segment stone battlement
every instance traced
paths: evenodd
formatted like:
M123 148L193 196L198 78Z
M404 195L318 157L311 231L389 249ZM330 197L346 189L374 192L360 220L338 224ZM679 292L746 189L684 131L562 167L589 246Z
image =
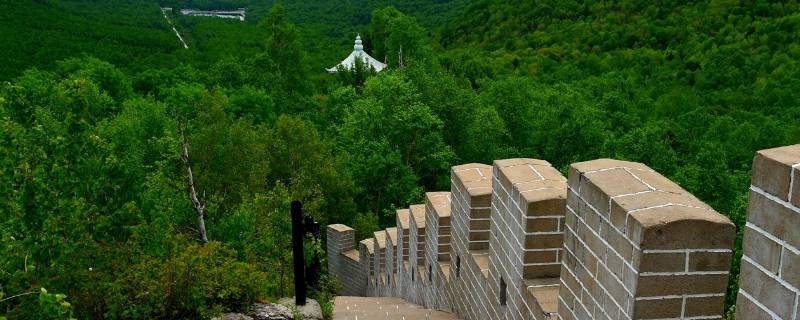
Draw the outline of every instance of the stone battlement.
M397 226L379 231L355 247L353 230L343 225L327 226L329 273L343 282L342 295L398 297L431 309L449 310L464 319L722 319L736 230L730 220L665 177L641 163L604 159L571 164L567 179L546 161L535 159L496 160L492 165L468 164L452 167L450 192L428 192L423 203L397 211ZM748 222L745 232L740 291L737 303L737 319L800 320L800 189L800 145L760 151L754 160Z

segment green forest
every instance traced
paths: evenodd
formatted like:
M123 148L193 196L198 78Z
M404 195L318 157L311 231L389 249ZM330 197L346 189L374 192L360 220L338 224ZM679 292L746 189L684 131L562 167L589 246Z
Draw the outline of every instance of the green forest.
M293 294L289 202L297 199L320 224L342 223L355 227L359 240L395 223L394 211L422 201L426 191L449 190L451 165L515 157L545 159L565 173L570 163L605 157L646 163L730 218L740 229L726 304L732 320L752 158L757 150L800 142L800 4L796 1L584 1L562 0L510 1L490 0L384 1L154 0L36 0L0 1L0 167L0 319L167 319L208 318ZM333 75L324 71L349 55L357 32L364 40L365 51L389 65L380 74L362 68ZM210 9L248 7L247 21L183 16L176 9L186 7ZM187 169L193 172L193 187L204 213L207 242L200 237L197 206L187 191ZM329 294L338 284L323 277L323 288L311 294L330 309ZM171 27L182 33L190 49L183 49ZM175 7L165 20L159 6ZM324 246L313 242L307 251L320 251Z

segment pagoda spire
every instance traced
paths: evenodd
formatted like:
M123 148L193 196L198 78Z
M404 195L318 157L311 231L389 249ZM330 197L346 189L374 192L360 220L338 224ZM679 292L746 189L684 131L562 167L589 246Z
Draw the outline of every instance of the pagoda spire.
M359 53L363 51L363 47L362 40L359 33L356 38L354 48L354 52L355 52Z

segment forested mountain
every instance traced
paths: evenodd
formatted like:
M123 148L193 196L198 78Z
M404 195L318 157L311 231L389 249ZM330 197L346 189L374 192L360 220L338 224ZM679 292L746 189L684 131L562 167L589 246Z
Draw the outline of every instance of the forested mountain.
M263 16L269 8L278 3L284 5L290 17L294 23L303 26L315 25L328 27L328 32L340 32L338 28L354 26L367 26L370 21L370 17L373 10L393 6L405 13L419 18L422 24L427 27L436 27L441 25L460 14L469 2L468 0L436 0L432 1L418 0L407 0L403 1L393 0L350 0L333 2L322 0L293 1L257 0L159 0L160 6L177 8L218 9L246 8L258 16Z
M53 68L56 61L87 53L113 63L137 70L155 66L167 67L178 62L179 44L159 12L157 2L145 0L111 0L105 1L73 0L69 1L49 0L33 1L0 1L0 52L0 80L9 80L28 68L33 67Z
M195 1L48 0L0 2L0 129L0 319L164 319L203 318L292 294L288 203L297 198L319 222L354 225L360 238L394 222L394 210L421 201L424 192L448 188L450 165L514 157L545 158L563 171L573 162L604 157L645 162L743 226L751 160L755 150L800 142L800 27L800 11L796 2L709 1L590 1L293 1L280 5L261 0ZM355 33L361 32L367 52L389 64L380 74L361 69L332 75L323 71L350 53ZM166 13L190 46L184 50L158 6L213 8L248 7L246 22ZM191 167L210 242L199 239L198 210L187 190L187 171ZM329 293L336 285L326 280L314 293L330 309ZM735 292L737 277L731 277L731 292ZM318 242L308 250L322 250Z
M136 0L132 1L118 0L43 0L39 1L0 1L0 48L4 53L0 58L0 80L8 80L30 67L53 67L56 61L82 54L87 54L137 72L152 67L166 67L183 63L205 67L227 56L247 57L262 49L263 30L257 25L277 1L269 0ZM300 27L299 35L310 60L317 68L329 67L348 54L356 34L367 32L372 10L394 5L409 14L418 18L421 24L432 27L440 26L461 13L466 6L468 0L421 1L372 0L368 1L313 1L285 1L287 18ZM182 8L209 9L229 9L247 7L247 22L240 23L224 20L181 16L178 11ZM189 43L190 49L184 50L159 10L159 6L175 8L169 16Z

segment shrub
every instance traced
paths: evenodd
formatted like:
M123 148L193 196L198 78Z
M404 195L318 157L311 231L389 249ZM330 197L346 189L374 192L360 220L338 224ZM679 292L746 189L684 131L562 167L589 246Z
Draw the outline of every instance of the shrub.
M265 273L255 269L252 265L237 261L235 253L218 242L210 242L204 245L193 244L163 261L157 259L147 258L133 265L122 274L123 279L112 284L106 304L109 308L105 318L205 318L224 311L242 311L255 301L265 296L267 277Z

